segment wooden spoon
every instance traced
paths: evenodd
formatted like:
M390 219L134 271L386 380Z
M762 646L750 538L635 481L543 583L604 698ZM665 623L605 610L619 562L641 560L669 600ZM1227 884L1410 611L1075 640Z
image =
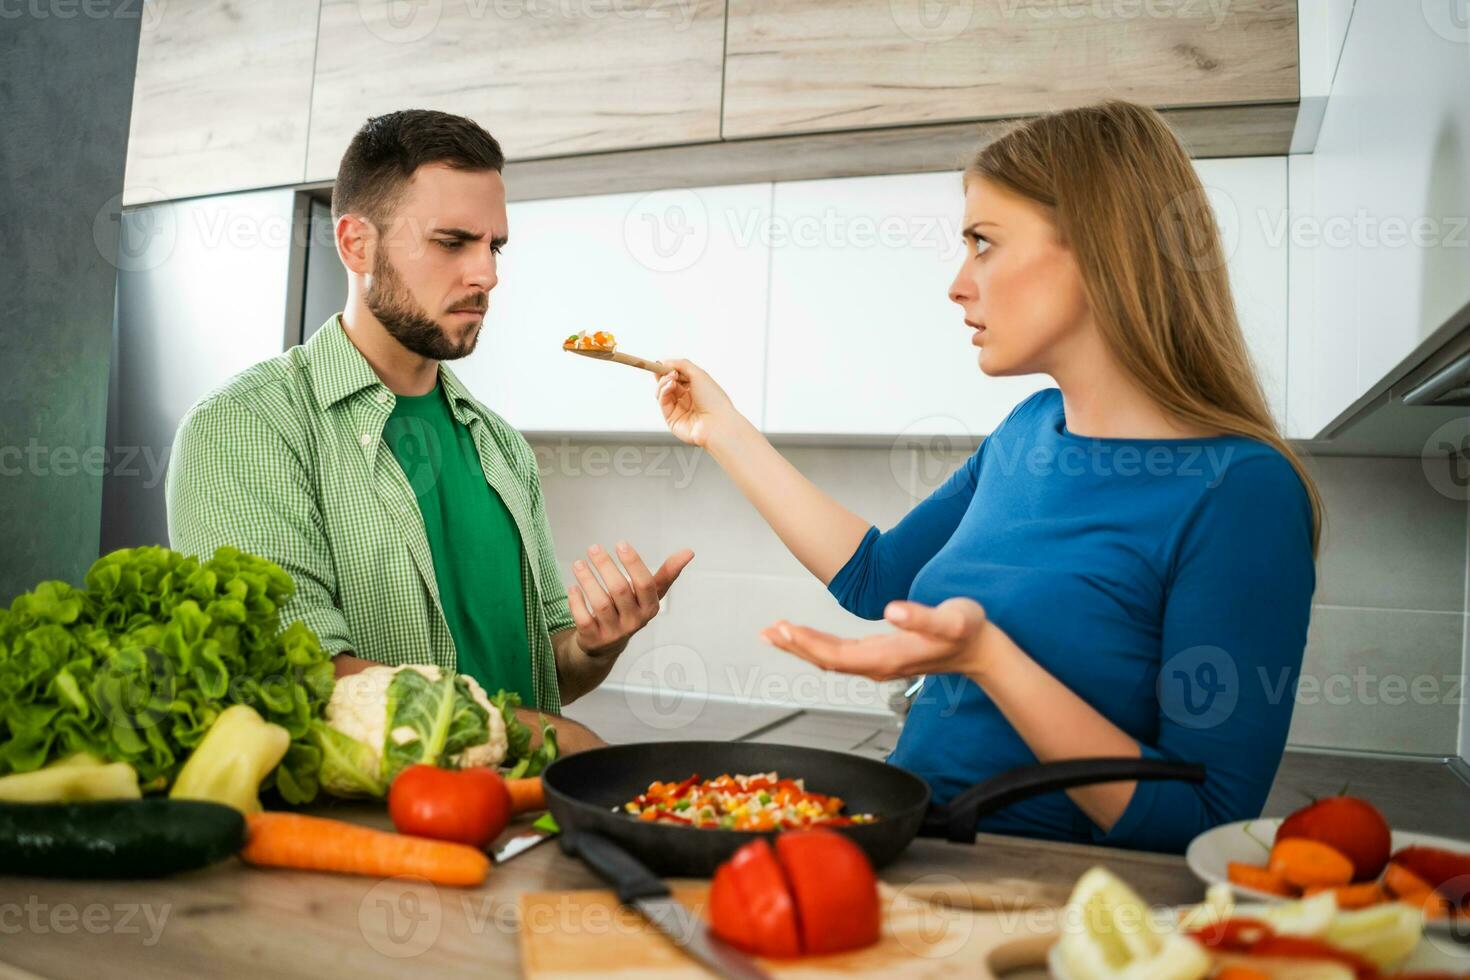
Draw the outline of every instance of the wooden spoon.
M672 369L658 361L652 361L639 357L621 352L590 349L562 348L572 353L600 360L608 360L649 371L660 376L666 374Z

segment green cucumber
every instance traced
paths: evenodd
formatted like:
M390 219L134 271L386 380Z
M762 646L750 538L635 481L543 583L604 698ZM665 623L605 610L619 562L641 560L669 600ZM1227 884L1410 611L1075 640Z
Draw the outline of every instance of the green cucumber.
M0 805L0 873L65 878L150 878L201 868L237 853L246 841L244 816L233 807L204 801L152 799L57 804L51 803L14 803Z

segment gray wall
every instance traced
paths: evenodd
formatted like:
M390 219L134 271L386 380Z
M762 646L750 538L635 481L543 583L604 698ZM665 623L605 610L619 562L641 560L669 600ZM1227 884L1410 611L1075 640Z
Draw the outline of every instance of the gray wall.
M107 384L116 274L117 224L143 3L95 1L87 4L12 4L0 26L0 233L0 295L5 301L0 333L0 604L46 577L77 581L98 553Z

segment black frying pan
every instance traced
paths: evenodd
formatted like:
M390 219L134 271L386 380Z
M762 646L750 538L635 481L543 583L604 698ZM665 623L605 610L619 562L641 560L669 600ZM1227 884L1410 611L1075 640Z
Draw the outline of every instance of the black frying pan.
M595 749L556 760L542 775L548 806L562 831L561 844L566 853L577 853L577 834L599 835L615 843L660 876L707 877L740 846L769 832L699 829L666 822L643 822L621 808L655 781L679 781L697 773L701 778L777 771L782 778L803 778L807 790L842 797L848 813L872 813L875 822L834 827L861 846L876 868L896 858L915 836L941 837L957 843L974 843L978 819L1023 799L1043 793L1099 782L1165 779L1203 782L1205 769L1200 765L1134 758L1093 758L1041 764L1004 772L965 791L946 806L931 805L928 785L913 773L878 761L837 751L765 743L698 741L630 744Z

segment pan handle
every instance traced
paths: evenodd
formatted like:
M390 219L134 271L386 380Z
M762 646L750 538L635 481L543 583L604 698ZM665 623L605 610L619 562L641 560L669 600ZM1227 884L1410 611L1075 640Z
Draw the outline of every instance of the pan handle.
M931 807L919 831L919 836L942 837L955 843L973 843L977 833L976 827L982 817L1025 799L1048 792L1103 782L1172 779L1201 783L1205 778L1205 768L1199 764L1131 757L1075 759L1036 764L1000 773L960 793L946 805Z
M617 844L600 834L592 831L577 831L564 838L564 849L574 856L578 856L601 877L615 888L619 901L625 905L631 905L636 899L662 897L672 894L664 882L634 857Z

